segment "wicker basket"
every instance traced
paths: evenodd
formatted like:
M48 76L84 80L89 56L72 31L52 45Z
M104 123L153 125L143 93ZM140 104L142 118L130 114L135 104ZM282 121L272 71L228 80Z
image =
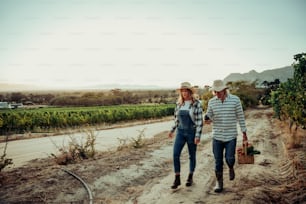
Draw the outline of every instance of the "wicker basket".
M254 164L254 155L239 155L238 153L238 164Z
M241 145L243 146L237 149L238 160L238 164L254 164L254 155L247 155L247 151L248 143L247 141Z

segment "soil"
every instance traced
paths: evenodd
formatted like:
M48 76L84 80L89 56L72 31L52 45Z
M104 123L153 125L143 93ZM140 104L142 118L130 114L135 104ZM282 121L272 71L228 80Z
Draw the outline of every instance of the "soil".
M306 153L305 130L298 128L293 132L289 132L288 125L281 122L273 117L273 111L268 108L259 108L245 111L249 140L260 153L256 155L254 164L235 164L236 179L232 181L229 180L227 167L224 171L224 192L216 193L212 190L215 184L214 167L214 161L212 153L211 139L202 139L197 152L197 165L194 177L194 184L190 187L185 187L185 181L188 175L188 157L187 148L185 147L181 156L182 168L181 176L182 184L176 191L170 190L174 177L172 159L172 150L173 140L167 137L167 132L162 132L150 139L146 139L141 147L136 148L131 144L119 147L112 151L98 152L93 159L89 159L73 164L58 166L52 158L36 159L21 167L11 169L9 168L1 172L0 203L105 203L109 204L126 203L143 203L147 204L164 203L264 203L305 203L306 197ZM67 170L80 178L86 183L91 193L89 194L83 184L73 176L67 173ZM203 134L210 134L211 126L204 126ZM241 133L238 138L237 145L241 145Z

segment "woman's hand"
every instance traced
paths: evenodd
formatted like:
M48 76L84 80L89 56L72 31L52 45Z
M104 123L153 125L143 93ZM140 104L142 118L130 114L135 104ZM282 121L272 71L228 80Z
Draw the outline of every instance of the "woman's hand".
M194 142L197 146L200 142L200 138L196 137L194 141Z

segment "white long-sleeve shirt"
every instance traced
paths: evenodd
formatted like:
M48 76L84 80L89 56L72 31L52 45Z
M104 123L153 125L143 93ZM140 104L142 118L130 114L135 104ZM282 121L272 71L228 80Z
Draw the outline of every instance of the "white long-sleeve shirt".
M229 141L236 138L238 134L237 127L237 122L240 126L242 133L247 131L244 114L241 103L240 99L236 96L229 93L223 102L219 99L216 96L209 100L208 104L208 108L206 114L212 121L213 125L212 129L213 133L213 138L217 140L224 141Z

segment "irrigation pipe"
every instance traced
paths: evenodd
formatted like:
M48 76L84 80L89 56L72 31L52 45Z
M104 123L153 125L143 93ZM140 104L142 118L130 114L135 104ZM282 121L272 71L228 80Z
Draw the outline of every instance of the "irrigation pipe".
M78 176L70 171L63 168L60 169L71 175L80 181L87 191L89 198L89 204L92 204L93 202L93 198L92 193L90 189L86 183L85 183L83 179Z

